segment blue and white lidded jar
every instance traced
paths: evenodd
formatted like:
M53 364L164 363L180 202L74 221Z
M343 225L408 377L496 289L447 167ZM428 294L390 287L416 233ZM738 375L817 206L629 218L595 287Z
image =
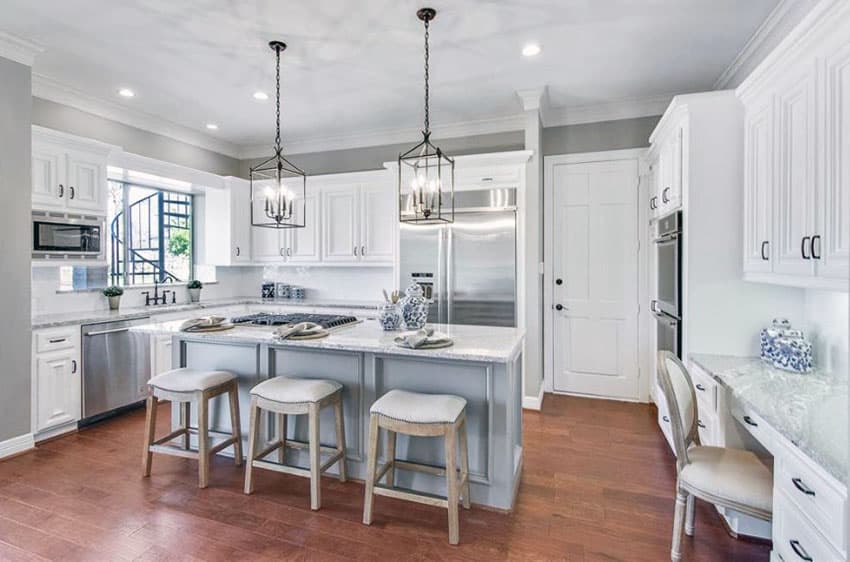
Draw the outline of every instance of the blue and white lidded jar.
M405 291L405 296L401 301L401 310L404 324L407 329L420 329L424 327L427 321L429 305L428 300L425 299L422 287L417 283L412 283Z
M801 337L785 336L777 339L776 343L777 349L773 363L774 367L781 369L799 373L810 373L813 367L812 352L812 343Z
M785 318L774 318L770 327L762 329L760 333L760 355L762 360L773 363L779 350L776 343L778 338L789 336L792 337L803 337L802 331L796 330L792 330L790 321Z
M387 303L379 306L379 321L384 331L395 331L400 329L402 324L402 315L397 304Z

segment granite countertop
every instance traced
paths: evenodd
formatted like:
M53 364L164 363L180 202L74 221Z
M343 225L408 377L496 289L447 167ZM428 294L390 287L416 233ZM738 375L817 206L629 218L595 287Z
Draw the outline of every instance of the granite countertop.
M524 336L522 329L502 327L433 324L429 325L439 332L446 334L454 340L454 346L440 349L418 350L399 347L392 341L402 332L384 332L377 320L367 320L360 323L335 329L328 337L322 339L297 341L276 339L273 335L273 327L240 325L226 331L205 333L192 333L180 332L181 321L155 322L135 327L131 331L156 335L178 335L188 340L231 344L235 343L268 344L292 347L363 352L462 361L474 361L502 363L510 362L520 353Z
M122 308L116 311L102 310L40 314L32 316L32 329L38 329L73 325L125 320L178 312L211 309L229 306L246 305L271 305L295 308L303 307L320 308L343 308L369 310L376 310L380 303L376 301L372 302L364 301L349 301L334 299L264 299L257 297L234 297L228 298L203 300L199 303L186 303L170 305L154 305L146 307L134 307Z
M816 370L805 375L776 369L756 357L738 357L702 354L693 354L689 357L721 384L730 389L733 397L751 408L770 425L819 465L841 482L848 483L848 378L846 373L832 373Z

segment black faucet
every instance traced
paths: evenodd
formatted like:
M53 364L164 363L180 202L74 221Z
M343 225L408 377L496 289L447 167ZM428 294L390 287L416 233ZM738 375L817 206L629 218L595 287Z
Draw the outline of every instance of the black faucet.
M141 293L145 295L145 306L163 304L167 304L167 297L168 293L172 293L172 303L176 302L175 301L174 291L166 290L168 289L163 290L161 296L159 290L159 285L156 280L154 283L154 296L150 297L150 291L145 291Z

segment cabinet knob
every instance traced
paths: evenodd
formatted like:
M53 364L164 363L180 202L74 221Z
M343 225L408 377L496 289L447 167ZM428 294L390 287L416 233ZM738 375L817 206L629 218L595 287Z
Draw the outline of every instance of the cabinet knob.
M240 256L241 252L240 248L238 245L235 250L235 252L236 256Z
M74 374L77 372L77 363L76 359L71 361L72 367L71 373Z
M557 278L555 281L556 285L561 286L559 285L563 285L563 279L561 278Z
M555 305L555 309L558 311L560 311L564 310L564 306L560 303Z

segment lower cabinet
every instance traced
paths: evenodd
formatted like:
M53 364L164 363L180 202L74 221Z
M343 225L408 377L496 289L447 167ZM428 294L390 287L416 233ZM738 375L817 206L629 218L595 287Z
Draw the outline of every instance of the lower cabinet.
M32 402L32 430L36 440L74 429L81 416L81 382L80 327L76 326L69 328L42 330L33 333Z
M151 375L152 377L172 369L172 340L171 336L151 336Z

